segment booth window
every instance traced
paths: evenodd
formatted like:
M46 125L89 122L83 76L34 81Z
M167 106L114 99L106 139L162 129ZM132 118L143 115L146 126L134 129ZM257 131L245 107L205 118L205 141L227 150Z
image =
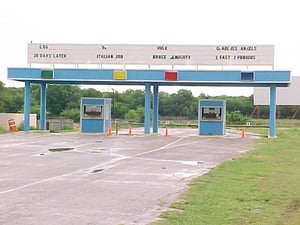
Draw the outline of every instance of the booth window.
M83 118L89 119L88 118L92 119L96 118L98 119L102 119L103 117L103 105L88 104L84 104L86 105L83 105Z
M202 116L201 120L221 120L222 110L222 108L220 107L202 107Z

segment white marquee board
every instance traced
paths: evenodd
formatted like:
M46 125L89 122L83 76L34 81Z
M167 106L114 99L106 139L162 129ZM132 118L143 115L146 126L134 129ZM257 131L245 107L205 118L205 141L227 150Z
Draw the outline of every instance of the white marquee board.
M274 66L274 45L132 45L110 44L56 44L28 43L28 63L45 64L98 64L145 65L228 65L253 65Z
M300 105L300 77L298 76L293 76L295 77L291 77L291 85L288 87L279 87L275 90L277 90L276 103L278 105ZM269 105L270 101L270 88L262 87L255 87L254 90L254 105Z

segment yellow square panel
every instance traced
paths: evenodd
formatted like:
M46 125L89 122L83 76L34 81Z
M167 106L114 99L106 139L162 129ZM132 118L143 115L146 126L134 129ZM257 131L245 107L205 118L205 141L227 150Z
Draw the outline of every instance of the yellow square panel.
M114 72L113 76L114 80L122 80L127 79L126 72L127 71L114 71Z

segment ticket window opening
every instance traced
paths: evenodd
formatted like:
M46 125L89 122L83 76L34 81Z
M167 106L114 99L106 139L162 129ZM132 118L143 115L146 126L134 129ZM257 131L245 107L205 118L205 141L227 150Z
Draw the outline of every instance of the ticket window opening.
M202 115L201 120L206 121L221 121L222 119L222 107L202 107L202 111L201 113Z
M83 107L83 119L103 119L103 105L89 104L84 104Z

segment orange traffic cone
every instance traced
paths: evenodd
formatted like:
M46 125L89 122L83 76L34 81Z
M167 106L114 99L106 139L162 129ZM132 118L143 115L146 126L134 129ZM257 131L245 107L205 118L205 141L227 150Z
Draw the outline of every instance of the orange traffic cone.
M112 130L110 125L108 128L107 136L111 136L112 134Z
M243 127L241 133L241 138L245 138L245 129Z
M132 136L132 129L130 125L129 129L128 136Z
M165 136L168 137L169 136L168 131L168 127L166 127L165 130Z

